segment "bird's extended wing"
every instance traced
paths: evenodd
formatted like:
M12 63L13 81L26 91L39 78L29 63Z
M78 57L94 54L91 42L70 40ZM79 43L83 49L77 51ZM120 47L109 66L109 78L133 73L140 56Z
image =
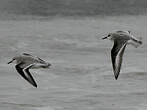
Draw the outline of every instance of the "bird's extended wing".
M15 66L16 69L19 74L26 80L35 87L37 88L37 85L33 77L29 71L29 69L34 65L29 65L28 67L24 68L19 67L23 64L19 64ZM26 73L26 74L25 75L25 73Z
M121 41L117 42L119 41L114 41L114 45L111 51L111 56L113 69L115 78L117 80L118 77L120 72L122 61L123 56L125 48L127 44L127 41Z

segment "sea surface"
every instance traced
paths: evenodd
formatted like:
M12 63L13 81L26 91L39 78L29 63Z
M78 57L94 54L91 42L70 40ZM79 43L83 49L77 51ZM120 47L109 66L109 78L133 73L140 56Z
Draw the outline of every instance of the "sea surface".
M96 17L68 18L41 19L31 20L0 20L0 110L146 110L147 108L147 36L147 16L115 16L113 17ZM114 31L116 30L130 30L134 36L142 39L143 43L140 47L136 48L130 45L127 46L124 56L122 68L119 78L115 80L112 69L110 52L114 42L100 39L105 36L110 32ZM7 64L13 56L25 52L26 52L37 56L52 64L51 68L49 69L30 70L38 85L38 88L35 88L27 82L17 73L13 64L9 65Z

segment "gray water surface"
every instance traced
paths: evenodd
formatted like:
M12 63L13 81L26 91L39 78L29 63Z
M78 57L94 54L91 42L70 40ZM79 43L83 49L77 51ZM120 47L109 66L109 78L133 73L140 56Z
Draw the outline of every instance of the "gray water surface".
M147 106L147 57L147 43L146 45L147 37L146 38L147 30L145 22L147 20L147 16L122 16L120 17L96 18L75 19L65 18L67 19L62 18L51 20L10 20L0 21L0 77L0 109L3 110L146 110ZM110 56L110 50L113 44L109 41L100 39L102 37L113 30L131 30L134 35L143 38L143 45L136 49L131 46L127 46L122 67L121 73L117 81L114 79ZM7 63L13 56L23 52L28 52L34 55L36 55L51 63L52 65L51 69L31 70L32 73L38 84L38 89L34 88L19 75L16 71L14 65L7 65Z

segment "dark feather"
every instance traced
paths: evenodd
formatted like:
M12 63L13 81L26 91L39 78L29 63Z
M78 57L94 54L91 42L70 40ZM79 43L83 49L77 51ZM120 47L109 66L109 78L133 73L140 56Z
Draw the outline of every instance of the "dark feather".
M21 53L24 55L29 56L33 56L31 54L25 53Z
M121 68L121 64L122 64L122 57L127 43L126 43L127 41L114 41L114 45L111 51L111 60L112 60L113 71L114 71L115 79L117 80L118 77L119 76L119 73ZM116 67L116 58L120 50L123 47L123 48L120 54L120 56L119 56L120 62L119 62L120 63L118 68ZM125 46L124 45L125 45ZM124 47L123 46L124 46Z
M25 69L20 67L22 64L19 64L15 66L16 69L19 74L26 80L35 87L37 87L37 85L35 81L29 71L29 68L31 68L31 66ZM24 69L27 75L28 76L25 75L23 69Z

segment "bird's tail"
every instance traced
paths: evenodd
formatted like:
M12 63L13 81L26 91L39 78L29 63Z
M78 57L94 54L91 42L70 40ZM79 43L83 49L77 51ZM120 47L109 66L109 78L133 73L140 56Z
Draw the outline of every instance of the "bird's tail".
M142 42L142 38L136 39L137 38L132 38L132 40L136 43L140 44L141 46Z
M139 38L138 39L132 36L131 40L129 40L128 44L130 44L137 48L138 46L142 45L143 41L142 43L142 38L141 37Z

